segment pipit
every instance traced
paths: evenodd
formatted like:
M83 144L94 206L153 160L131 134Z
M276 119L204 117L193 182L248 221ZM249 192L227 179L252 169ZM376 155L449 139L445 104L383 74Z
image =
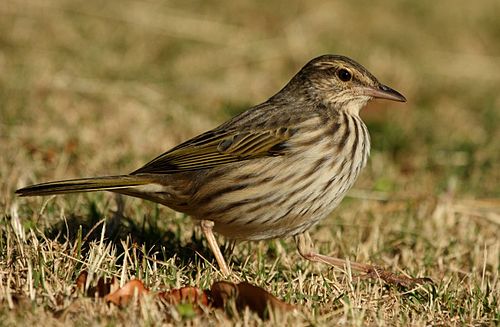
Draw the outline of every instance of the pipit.
M391 88L382 84L365 68L350 58L337 55L323 55L308 62L281 90L266 101L245 111L219 126L174 147L128 175L97 177L50 182L29 186L15 191L22 196L46 195L104 190L149 200L187 214L199 222L202 230L223 274L228 276L230 272L212 231L235 240L260 240L294 236L300 256L310 260L344 268L349 265L352 269L373 277L377 276L389 282L408 284L412 279L392 274L377 267L322 255L314 251L308 230L331 212L345 196L366 164L370 151L370 138L367 128L359 116L360 110L373 98L405 102L405 97Z

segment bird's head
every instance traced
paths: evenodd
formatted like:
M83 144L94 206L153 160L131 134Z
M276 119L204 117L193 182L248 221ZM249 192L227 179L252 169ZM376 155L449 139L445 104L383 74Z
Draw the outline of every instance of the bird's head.
M377 78L361 65L348 57L337 55L323 55L312 60L305 65L294 78L292 83L298 86L306 89L302 91L307 93L308 97L320 102L326 106L336 108L340 110L349 110L356 114L370 99L375 98L383 99L402 102L406 101L405 97L401 94L393 89L379 82Z

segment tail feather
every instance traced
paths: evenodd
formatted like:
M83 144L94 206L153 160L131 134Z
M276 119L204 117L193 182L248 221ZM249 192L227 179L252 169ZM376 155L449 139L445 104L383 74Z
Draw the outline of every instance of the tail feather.
M83 192L87 192L105 190L115 190L152 183L151 179L144 176L130 175L120 175L118 176L109 176L89 178L76 179L50 182L32 185L17 190L14 192L20 196L38 196L70 193Z

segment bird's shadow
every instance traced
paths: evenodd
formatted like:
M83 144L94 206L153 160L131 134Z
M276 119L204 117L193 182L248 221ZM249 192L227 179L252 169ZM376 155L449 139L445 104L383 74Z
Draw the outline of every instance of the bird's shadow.
M122 264L124 251L133 245L144 251L135 251L140 256L148 256L152 253L157 253L156 259L166 261L175 256L175 266L183 267L199 263L201 256L215 265L214 257L206 245L203 236L194 229L186 242L186 236L174 223L166 229L163 223L161 227L157 222L161 218L158 210L141 218L133 218L126 215L124 211L124 202L121 195L117 195L117 211L106 211L107 214L111 213L110 217L103 220L103 214L98 208L95 202L90 202L89 212L86 216L70 215L64 220L59 221L52 225L47 227L44 233L49 239L67 241L73 244L80 243L79 256L84 259L89 252L92 243L99 242L103 239L105 243L110 243L116 248L117 264Z

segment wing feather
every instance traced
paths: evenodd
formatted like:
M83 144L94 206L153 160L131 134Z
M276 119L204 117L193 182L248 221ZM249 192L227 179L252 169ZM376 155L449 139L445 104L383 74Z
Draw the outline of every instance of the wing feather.
M286 153L287 146L287 142L294 132L291 128L281 128L276 129L256 131L210 131L183 143L161 155L142 167L132 173L133 174L148 173L153 174L165 174L211 168L217 166L235 162L268 156L276 156Z

